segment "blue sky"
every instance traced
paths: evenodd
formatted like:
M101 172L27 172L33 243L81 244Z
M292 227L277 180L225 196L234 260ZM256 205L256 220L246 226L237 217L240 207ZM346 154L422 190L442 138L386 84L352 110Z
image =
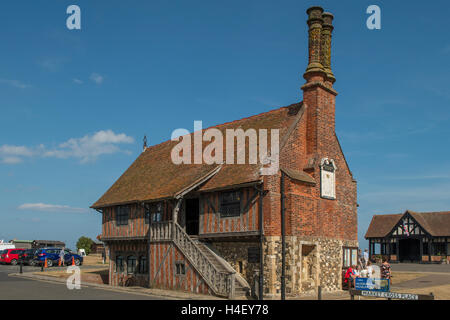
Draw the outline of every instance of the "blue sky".
M402 212L407 209L421 211L450 210L450 180L448 139L450 135L450 88L448 81L450 66L450 37L447 32L450 4L446 1L373 1L166 1L74 1L53 0L31 1L2 1L0 10L0 239L63 239L73 248L78 237L84 234L93 238L101 232L101 216L87 208L102 195L141 152L143 134L147 134L150 145L167 140L175 128L192 128L194 120L202 120L205 127L237 119L301 101L302 76L307 64L307 31L305 10L311 5L321 5L336 16L332 60L337 92L336 129L350 166L358 182L359 214L359 233L362 246L366 245L362 238L373 214ZM82 30L68 30L65 24L67 7L72 4L80 5L82 13ZM366 8L373 3L379 5L382 12L382 30L366 29Z

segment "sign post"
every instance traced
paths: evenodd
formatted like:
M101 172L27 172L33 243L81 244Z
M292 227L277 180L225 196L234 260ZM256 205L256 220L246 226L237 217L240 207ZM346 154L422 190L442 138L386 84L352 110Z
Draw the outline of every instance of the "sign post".
M390 291L390 281L389 279L367 278L356 278L355 281L355 290L367 291L388 292Z
M355 289L350 289L349 291L351 300L354 300L354 296L361 296L379 298L384 298L390 300L394 299L403 300L434 300L434 296L432 292L428 295L411 294L405 293L390 292L390 279L363 278L355 278Z
M428 295L412 294L405 293L387 292L378 291L358 290L352 289L350 290L349 291L351 296L351 300L354 300L354 295L360 296L380 298L383 298L391 300L391 299L406 300L434 300L434 296L432 292Z

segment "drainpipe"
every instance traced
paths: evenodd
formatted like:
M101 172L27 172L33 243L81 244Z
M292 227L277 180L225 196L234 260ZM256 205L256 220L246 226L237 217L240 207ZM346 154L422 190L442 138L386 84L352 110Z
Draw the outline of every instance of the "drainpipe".
M152 286L151 271L152 261L151 263L152 258L151 241L152 237L151 232L152 223L152 219L151 215L149 215L148 232L147 251L148 257L147 261L148 265L148 285L150 289ZM142 204L144 211L144 226L145 224L145 217L148 209L145 203L142 203Z
M263 270L264 270L263 253L264 232L263 231L263 203L264 189L262 185L259 191L259 219L260 241L260 267L259 288L259 300L263 300L264 275Z
M285 237L285 193L284 186L285 176L283 171L281 171L280 195L281 205L281 225L282 247L282 260L281 281L281 300L285 300L285 252L286 248Z

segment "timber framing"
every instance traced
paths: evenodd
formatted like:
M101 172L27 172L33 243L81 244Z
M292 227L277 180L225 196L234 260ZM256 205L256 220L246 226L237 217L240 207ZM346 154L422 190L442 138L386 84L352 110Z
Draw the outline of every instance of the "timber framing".
M200 234L199 233L198 238L205 239L213 239L217 240L222 239L228 239L232 238L236 241L240 241L244 239L255 239L259 236L260 232L258 231L248 231L246 232L232 232L216 233Z
M372 256L380 254L389 258L393 262L412 261L423 263L441 263L450 260L450 255L449 248L450 230L445 230L448 226L450 222L450 212L442 212L420 213L408 210L404 213L395 215L375 215L373 218L365 237L369 242L369 255ZM379 245L379 253L376 249L376 245Z

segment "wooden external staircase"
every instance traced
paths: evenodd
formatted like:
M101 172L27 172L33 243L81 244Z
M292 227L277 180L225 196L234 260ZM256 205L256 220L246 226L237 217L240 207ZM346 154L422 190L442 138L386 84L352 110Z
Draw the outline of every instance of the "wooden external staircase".
M215 295L226 297L232 299L245 296L249 292L250 288L248 284L226 261L211 250L208 246L197 239L192 239L178 223L170 221L152 224L150 230L150 242L165 241L172 241L174 244L183 254L212 290Z
M250 295L250 287L246 280L238 273L234 270L230 264L215 252L205 243L198 240L193 240L199 248L208 259L210 261L215 265L218 270L225 273L235 273L235 278L234 291L233 298L245 298Z

